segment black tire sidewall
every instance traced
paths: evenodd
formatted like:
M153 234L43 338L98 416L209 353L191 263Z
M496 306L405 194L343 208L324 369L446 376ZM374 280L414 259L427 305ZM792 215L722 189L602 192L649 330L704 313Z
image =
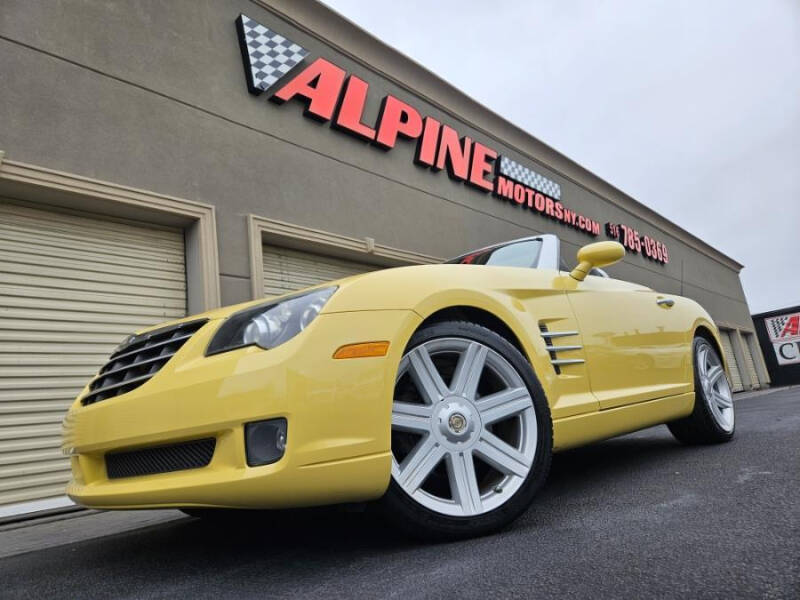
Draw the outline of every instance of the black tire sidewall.
M393 521L408 531L409 524L413 529L408 532L419 537L438 539L455 539L486 534L507 525L525 511L544 482L548 474L552 457L552 421L546 396L530 364L520 351L506 339L493 331L479 325L464 321L446 321L432 324L419 329L411 338L404 353L422 344L438 338L455 337L470 339L485 345L495 351L508 361L522 378L531 395L537 423L537 446L532 467L524 483L505 503L489 512L477 516L461 517L443 515L417 503L391 478L388 490L382 500L385 514Z

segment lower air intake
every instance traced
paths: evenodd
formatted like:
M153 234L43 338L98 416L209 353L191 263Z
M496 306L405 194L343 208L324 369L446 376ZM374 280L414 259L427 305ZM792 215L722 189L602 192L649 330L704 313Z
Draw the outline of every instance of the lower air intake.
M210 462L214 452L216 442L215 438L209 438L165 446L153 447L130 451L105 454L105 460L108 479L115 479L171 472L206 467Z

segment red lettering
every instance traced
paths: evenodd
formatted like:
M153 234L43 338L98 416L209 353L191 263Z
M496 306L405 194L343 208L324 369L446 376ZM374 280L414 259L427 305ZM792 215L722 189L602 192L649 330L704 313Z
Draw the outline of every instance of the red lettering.
M452 179L461 180L466 180L468 177L472 140L468 137L464 137L459 139L458 134L453 128L445 125L441 131L438 152L435 167L435 169L440 170L446 167L449 175Z
M592 234L596 236L600 235L600 226L599 222L594 222L593 220L592 225Z
M276 103L281 104L296 97L304 101L306 106L304 112L305 116L324 122L332 118L346 75L345 71L322 58L318 58L294 78L276 92L270 99Z
M535 207L538 212L543 212L545 209L546 201L544 195L540 193L535 193Z
M344 93L340 104L336 112L333 127L352 134L367 141L374 140L376 133L374 129L365 125L361 122L368 92L368 84L363 80L351 74L346 81Z
M438 146L439 136L441 125L437 120L429 116L424 118L423 123L423 131L418 143L415 158L416 163L424 166L431 167L434 165L436 151Z
M378 131L375 141L377 145L386 150L394 148L398 135L410 139L418 138L422 132L422 118L417 110L393 96L387 95L382 102L378 123Z
M473 147L470 163L468 184L474 187L488 191L492 190L492 183L486 179L486 175L491 172L492 166L492 162L497 158L497 152L477 142L476 142Z
M563 221L566 223L570 223L572 219L572 215L574 214L574 211L564 208L564 210Z
M563 205L559 202L555 202L555 218L558 220L562 220L563 216L563 212L564 210Z
M554 203L552 199L548 197L546 197L545 204L545 213L549 216L553 216Z
M800 316L796 315L792 315L789 319L783 329L779 337L783 338L783 337L800 335Z
M669 262L669 256L667 248L664 244L662 247L663 263L666 264Z
M523 186L519 184L515 184L514 189L514 200L519 204L523 204L525 201L525 190Z
M531 209L534 205L534 200L535 194L534 190L530 189L531 188L526 188L525 191L526 191L527 199L527 206Z
M579 215L578 218L578 227L581 229L583 229L585 225L585 221L583 215Z
M513 197L513 182L509 180L502 176L497 176L497 183L495 193L500 196L510 199Z

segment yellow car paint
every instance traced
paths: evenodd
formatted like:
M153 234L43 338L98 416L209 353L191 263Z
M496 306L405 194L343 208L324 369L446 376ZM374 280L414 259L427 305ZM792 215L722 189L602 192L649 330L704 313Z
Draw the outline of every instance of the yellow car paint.
M599 268L616 263L624 257L625 253L625 249L623 245L618 242L607 241L605 242L598 242L584 246L579 250L577 255L578 265L571 271L570 276L577 281L583 281L591 271L595 267Z
M552 412L555 450L576 446L690 414L694 401L690 347L697 328L706 328L720 346L717 331L707 313L692 300L673 296L675 303L668 311L656 303L660 295L642 286L589 276L582 282L555 270L444 264L390 269L336 281L339 287L318 316L300 335L269 351L252 346L205 357L208 342L225 319L242 308L265 302L261 300L207 312L208 322L145 384L125 394L85 406L77 398L64 421L64 450L71 455L73 476L66 493L80 505L107 508L135 508L177 506L268 508L367 500L381 497L389 483L391 465L390 434L391 405L398 364L413 333L427 317L445 308L466 307L492 314L513 333L542 385ZM218 440L212 462L204 468L162 474L108 480L103 457L108 452L154 446L212 436ZM286 454L277 463L259 467L246 466L243 431L245 422L284 416L288 422ZM539 333L543 325L548 331L577 332L568 342L582 348L565 352L565 356L586 360L554 371L546 341ZM342 346L388 340L386 356L334 359L334 352Z

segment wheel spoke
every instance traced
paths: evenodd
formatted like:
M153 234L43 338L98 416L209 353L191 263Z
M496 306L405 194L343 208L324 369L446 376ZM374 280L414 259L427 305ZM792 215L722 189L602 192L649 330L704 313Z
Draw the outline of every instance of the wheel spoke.
M724 370L721 365L716 365L709 370L707 374L709 382L711 386L715 385L724 374Z
M420 433L425 433L430 431L430 419L432 412L432 407L429 405L422 405L395 401L393 405L391 421L392 427L399 430Z
M733 405L733 401L729 398L722 394L716 391L712 392L713 399L716 403L719 408L722 409L731 408Z
M416 446L399 467L397 481L408 493L413 493L418 489L444 456L444 449L434 440L433 436L427 436Z
M481 418L484 425L499 421L510 417L523 411L527 408L531 406L532 402L527 388L523 387L517 387L504 390L480 399L476 405L481 414Z
M475 448L475 453L490 465L502 473L508 475L515 475L521 477L525 477L530 469L531 463L529 459L523 454L490 432L485 430L481 433L481 437Z
M477 388L485 363L488 352L488 348L475 342L471 342L465 351L461 353L460 357L453 376L451 388L453 394L462 395L471 400L475 398Z
M447 454L448 473L453 499L459 504L466 515L477 514L482 511L482 503L476 477L475 469L471 451Z
M424 346L420 346L409 352L409 371L416 386L425 401L429 404L434 404L440 401L447 395L449 391L436 367L433 362L427 350Z
M706 378L708 369L707 360L707 355L708 353L706 348L701 346L697 354L697 360L698 366L700 373L701 378Z

